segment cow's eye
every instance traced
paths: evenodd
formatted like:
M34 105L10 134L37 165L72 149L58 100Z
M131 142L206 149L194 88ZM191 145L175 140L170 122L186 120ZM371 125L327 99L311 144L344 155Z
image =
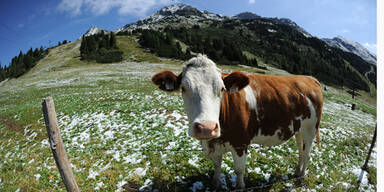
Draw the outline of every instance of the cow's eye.
M221 92L225 91L225 89L226 88L222 87Z
M184 89L186 88L182 86L181 89L181 90L183 93L187 90Z

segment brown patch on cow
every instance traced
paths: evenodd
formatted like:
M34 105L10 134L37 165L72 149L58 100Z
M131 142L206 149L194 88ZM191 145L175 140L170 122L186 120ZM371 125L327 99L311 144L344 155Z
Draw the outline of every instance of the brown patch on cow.
M249 84L249 79L247 75L241 72L234 72L230 74L222 74L222 76L226 76L223 78L224 84L227 90L229 90L233 87L237 87L239 91Z
M236 150L239 156L246 150L252 139L258 132L261 128L261 134L265 136L272 136L279 130L282 132L278 135L281 140L285 141L292 137L300 129L301 123L297 117L301 117L301 119L311 118L311 114L306 97L310 100L315 110L318 121L316 125L317 129L320 121L323 101L321 86L316 79L306 76L280 76L258 75L248 75L249 85L252 89L256 97L257 105L257 115L255 110L250 109L245 96L245 91L241 91L236 93L230 94L225 92L223 97L220 115L221 137L210 142L215 143L222 143L229 142ZM293 124L293 133L288 127ZM231 75L223 74L223 76L227 75L224 79ZM231 83L227 82L227 84L234 84L231 79Z
M5 115L0 115L0 122L3 123L8 130L19 132L23 132L23 130L21 126L9 119L12 119L9 116Z
M152 78L152 82L159 87L159 89L166 91L173 91L178 90L180 85L181 79L181 75L177 76L171 71L167 70L156 73ZM173 86L173 88L172 89L168 89L166 88L166 84L172 84Z

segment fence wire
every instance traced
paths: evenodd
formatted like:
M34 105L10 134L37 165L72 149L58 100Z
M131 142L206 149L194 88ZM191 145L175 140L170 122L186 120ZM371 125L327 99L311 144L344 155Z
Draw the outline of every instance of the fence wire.
M66 149L71 150L85 150L83 149L92 150L97 150L110 151L114 151L133 152L181 152L179 153L186 152L203 152L203 150L201 149L138 149L128 148L124 149L114 148L96 147L83 147L85 148L77 147L66 147Z
M181 152L179 153L188 152L203 152L204 150L200 148L201 149L161 149L157 148L153 149L147 149L127 148L116 148L98 147L88 146L84 147L72 146L66 146L65 148L69 150L85 150L83 149L92 150L98 150L109 151L107 150L115 151L134 152ZM247 147L231 147L235 150L244 150L260 148L265 148L262 146L254 146L250 145Z

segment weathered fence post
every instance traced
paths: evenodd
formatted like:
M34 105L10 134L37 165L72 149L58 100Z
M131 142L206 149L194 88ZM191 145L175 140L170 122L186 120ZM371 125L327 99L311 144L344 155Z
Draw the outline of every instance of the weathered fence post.
M50 145L56 164L58 168L63 181L66 187L67 191L72 192L78 192L79 189L72 171L72 169L68 161L67 155L64 148L64 147L58 126L58 124L52 96L42 100L42 108L48 136L49 141Z

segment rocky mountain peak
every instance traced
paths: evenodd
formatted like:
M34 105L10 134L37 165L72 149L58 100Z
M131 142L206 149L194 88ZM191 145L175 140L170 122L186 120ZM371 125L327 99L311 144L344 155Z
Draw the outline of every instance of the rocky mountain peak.
M181 4L175 4L165 7L161 9L153 15L160 15L164 16L177 15L183 16L192 15L201 16L203 13L196 8L193 7L185 4L179 3Z
M101 33L107 34L105 33L110 33L110 31L102 29L96 26L91 26L88 30L83 36L89 36ZM81 39L81 38L82 37L78 38Z
M207 11L201 11L194 7L185 4L179 3L180 4L175 4L167 6L163 8L144 19L136 22L125 25L124 27L116 30L116 32L133 30L138 28L143 29L157 29L164 28L168 24L172 23L172 25L176 25L180 26L187 25L187 26L200 25L200 21L205 20L223 20L229 18L229 17L217 14L211 13Z
M269 18L269 19L278 23L290 26L290 27L294 28L300 32L305 36L308 37L312 37L312 35L305 30L290 19L286 18L280 18L274 17L276 18Z
M332 38L333 39L327 38L323 38L322 40L328 44L330 46L338 48L344 51L353 53L359 56L363 59L371 63L376 65L376 56L363 46L357 42L350 40L346 39L346 38L339 35L339 36Z

